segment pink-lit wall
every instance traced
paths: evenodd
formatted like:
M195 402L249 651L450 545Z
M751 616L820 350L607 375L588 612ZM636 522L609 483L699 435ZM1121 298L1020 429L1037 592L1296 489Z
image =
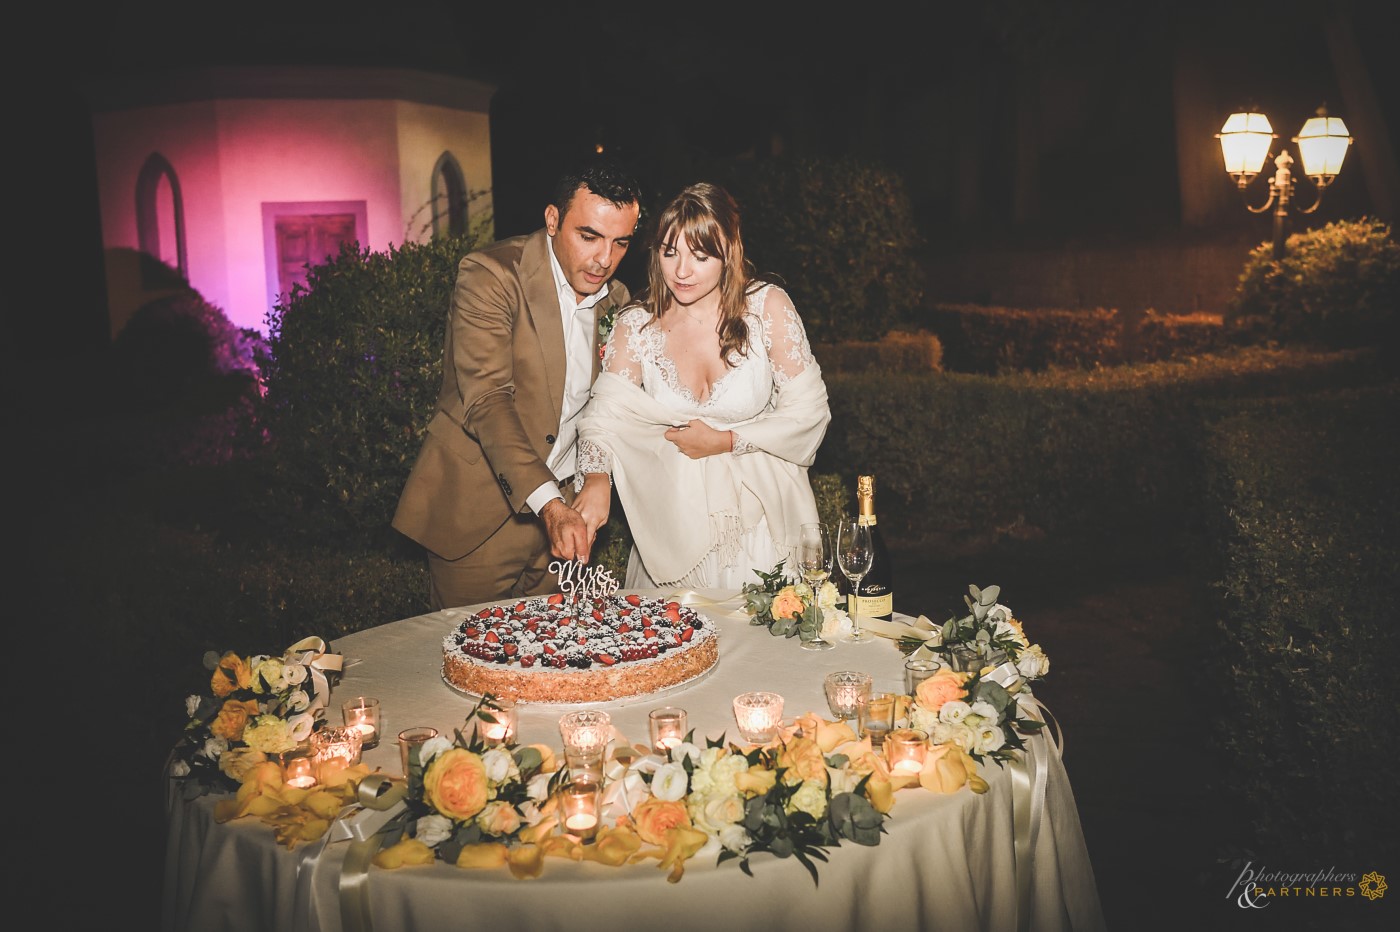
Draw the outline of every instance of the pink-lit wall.
M433 168L444 151L456 157L471 191L490 191L489 126L486 112L402 99L270 99L247 97L100 110L93 117L103 241L109 257L109 307L114 334L152 293L143 290L121 258L139 250L136 189L139 173L152 152L165 156L178 179L183 207L189 283L210 303L222 308L234 325L266 331L265 316L274 299L278 283L269 280L269 250L276 250L265 233L262 205L266 202L365 202L365 246L375 251L427 237ZM471 202L472 217L490 209L488 197Z

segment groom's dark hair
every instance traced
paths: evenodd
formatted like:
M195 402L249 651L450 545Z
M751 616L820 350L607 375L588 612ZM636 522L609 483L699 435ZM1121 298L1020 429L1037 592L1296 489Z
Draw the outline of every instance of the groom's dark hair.
M570 202L580 186L585 187L594 194L619 207L623 207L634 202L640 205L641 197L640 186L631 173L615 160L598 156L576 163L564 171L557 179L551 203L557 208L561 217L565 215Z

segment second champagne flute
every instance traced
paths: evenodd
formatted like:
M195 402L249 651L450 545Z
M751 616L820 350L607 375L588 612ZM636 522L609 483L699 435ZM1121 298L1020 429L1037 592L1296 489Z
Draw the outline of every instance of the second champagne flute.
M847 640L854 642L867 642L874 639L874 635L862 629L859 622L859 590L861 579L870 571L873 559L873 544L870 527L854 519L843 519L838 526L836 545L836 556L840 569L851 580L851 589L848 601L852 623L852 631Z
M797 567L813 592L812 599L816 599L820 588L831 572L833 558L831 542L827 527L820 523L806 523L801 525L797 551ZM819 628L812 640L804 640L799 644L802 649L814 651L831 650L835 645L821 637Z

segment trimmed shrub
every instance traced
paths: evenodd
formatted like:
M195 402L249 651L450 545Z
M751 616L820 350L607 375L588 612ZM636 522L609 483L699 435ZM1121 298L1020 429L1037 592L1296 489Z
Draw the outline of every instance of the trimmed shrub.
M1200 312L1189 314L1164 314L1150 308L1145 311L1139 323L1135 339L1135 361L1150 362L1208 354L1222 351L1240 341L1236 330L1226 328L1222 315Z
M725 183L743 208L745 252L759 270L779 275L790 294L812 341L820 344L851 340L876 341L909 317L921 300L923 275L917 260L922 244L902 180L892 171L851 158L778 160L729 167Z
M1400 645L1394 620L1400 615L1400 592L1394 581L1400 566L1400 494L1392 476L1400 445L1394 422L1400 391L1390 386L1232 405L1210 423L1205 461L1216 564L1217 615L1214 637L1199 648L1219 697L1218 738L1230 764L1225 781L1255 825L1260 848L1279 860L1359 863L1394 855L1400 823L1395 806L1387 805L1400 759L1399 690L1392 663Z
M894 330L878 341L849 341L813 345L812 350L825 375L871 371L896 372L936 372L942 370L942 344L936 335L927 331L914 332Z
M1355 221L1337 221L1315 230L1287 237L1286 254L1281 260L1274 260L1270 244L1262 244L1253 250L1245 263L1228 316L1232 318L1259 318L1278 339L1316 342L1337 347L1385 343L1393 346L1397 338L1397 317L1400 313L1400 246L1392 237L1389 226L1370 217Z
M288 527L322 540L382 541L392 534L389 524L400 493L419 448L440 389L444 330L460 258L479 245L474 234L410 244L373 254L348 244L328 263L310 268L307 289L297 289L269 315L269 351L265 363L267 422L274 446L268 513L289 517Z
M920 323L937 334L944 348L944 366L950 371L987 374L1017 371L1040 371L1053 366L1090 367L1122 363L1122 324L1115 309L1072 310L1056 309L1023 309L963 304L939 304L920 312Z

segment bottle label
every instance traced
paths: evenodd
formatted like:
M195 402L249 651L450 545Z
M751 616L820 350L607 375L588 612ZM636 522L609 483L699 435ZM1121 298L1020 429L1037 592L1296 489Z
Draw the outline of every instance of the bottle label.
M893 596L891 592L878 596L854 596L859 612L859 618L868 618L888 615L892 613Z

